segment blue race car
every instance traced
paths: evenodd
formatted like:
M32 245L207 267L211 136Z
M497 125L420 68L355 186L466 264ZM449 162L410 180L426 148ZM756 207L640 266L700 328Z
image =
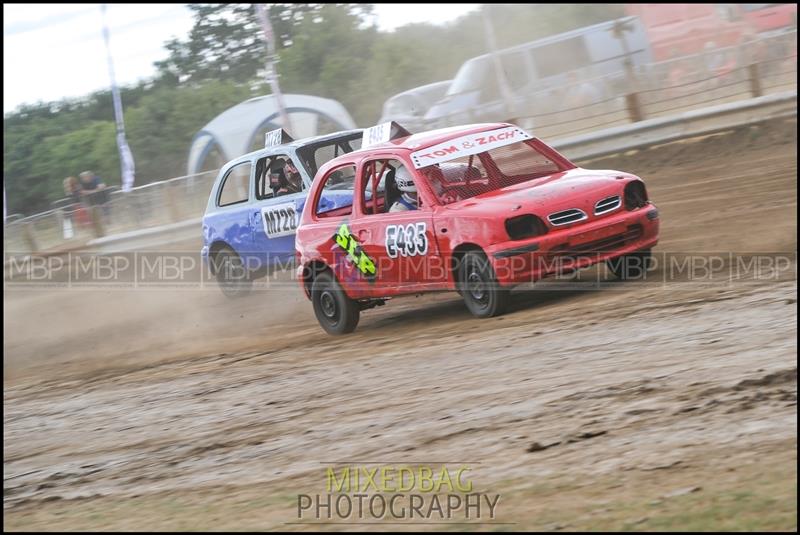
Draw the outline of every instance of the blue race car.
M308 190L319 167L337 156L357 150L362 144L363 129L355 129L294 141L282 129L266 133L265 148L242 156L227 163L220 171L213 185L202 223L204 244L200 254L225 295L232 298L247 294L252 287L252 281L268 274L271 267L289 267L294 260L295 249L294 244L296 230ZM321 202L331 210L352 203L352 177L344 177L327 186Z

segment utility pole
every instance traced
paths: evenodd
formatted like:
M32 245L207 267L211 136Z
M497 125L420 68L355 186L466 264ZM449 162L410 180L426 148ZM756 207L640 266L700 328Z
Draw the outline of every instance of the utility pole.
M621 19L617 19L614 23L611 29L612 35L616 38L620 40L624 55L624 63L627 91L625 96L629 117L632 122L637 122L645 119L643 112L639 95L639 81L634 71L632 55L625 34L634 30L632 22Z
M276 52L274 32L268 16L268 4L256 4L256 9L262 28L267 52L267 56L265 64L266 70L266 78L275 97L281 118L283 128L291 135L291 123L283 100L283 96L280 89L277 72L275 67L276 59Z
M109 32L106 20L106 4L101 4L101 9L103 21L103 35L107 52L108 66L111 84L113 105L116 124L116 134L117 144L120 156L121 166L122 191L127 192L132 189L135 178L135 166L133 156L125 138L124 121L120 93L116 83L113 63L111 54Z
M497 53L497 47L495 35L492 23L490 17L489 5L485 4L482 7L482 14L489 53L493 63L500 92L502 98L506 109L510 117L498 118L503 120L512 119L516 119L516 107L512 93L506 77L499 57Z

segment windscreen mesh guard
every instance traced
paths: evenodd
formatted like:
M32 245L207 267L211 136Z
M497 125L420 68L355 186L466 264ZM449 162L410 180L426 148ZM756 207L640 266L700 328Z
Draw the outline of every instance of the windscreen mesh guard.
M426 177L441 204L449 204L553 174L567 169L564 166L535 147L533 141L522 141L476 154L456 158L449 161L427 166L420 169L421 173Z

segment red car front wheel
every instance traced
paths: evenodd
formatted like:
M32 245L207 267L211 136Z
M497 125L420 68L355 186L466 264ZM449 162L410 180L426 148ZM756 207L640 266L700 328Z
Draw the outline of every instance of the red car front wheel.
M479 252L472 251L465 254L461 259L459 267L459 289L470 312L477 317L484 318L499 315L505 312L510 301L510 289L504 288L497 281L493 269L485 255Z
M621 280L630 280L641 279L645 277L648 270L652 269L652 259L651 250L647 249L608 260L607 265L614 275Z

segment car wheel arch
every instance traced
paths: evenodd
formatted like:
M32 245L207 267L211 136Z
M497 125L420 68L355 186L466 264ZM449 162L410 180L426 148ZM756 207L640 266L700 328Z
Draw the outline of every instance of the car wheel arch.
M336 279L335 275L332 268L327 263L322 260L312 260L303 264L303 270L302 274L303 286L306 296L310 298L312 285L315 278L321 273L328 271Z
M216 275L216 258L219 253L227 249L236 252L228 243L223 240L217 240L212 243L209 247L209 251L208 258L209 260L208 265L212 275Z
M469 242L465 242L458 245L453 249L450 260L450 271L452 275L453 282L457 283L459 275L459 266L462 258L469 252L479 252L485 255L485 253L482 247L475 243Z

